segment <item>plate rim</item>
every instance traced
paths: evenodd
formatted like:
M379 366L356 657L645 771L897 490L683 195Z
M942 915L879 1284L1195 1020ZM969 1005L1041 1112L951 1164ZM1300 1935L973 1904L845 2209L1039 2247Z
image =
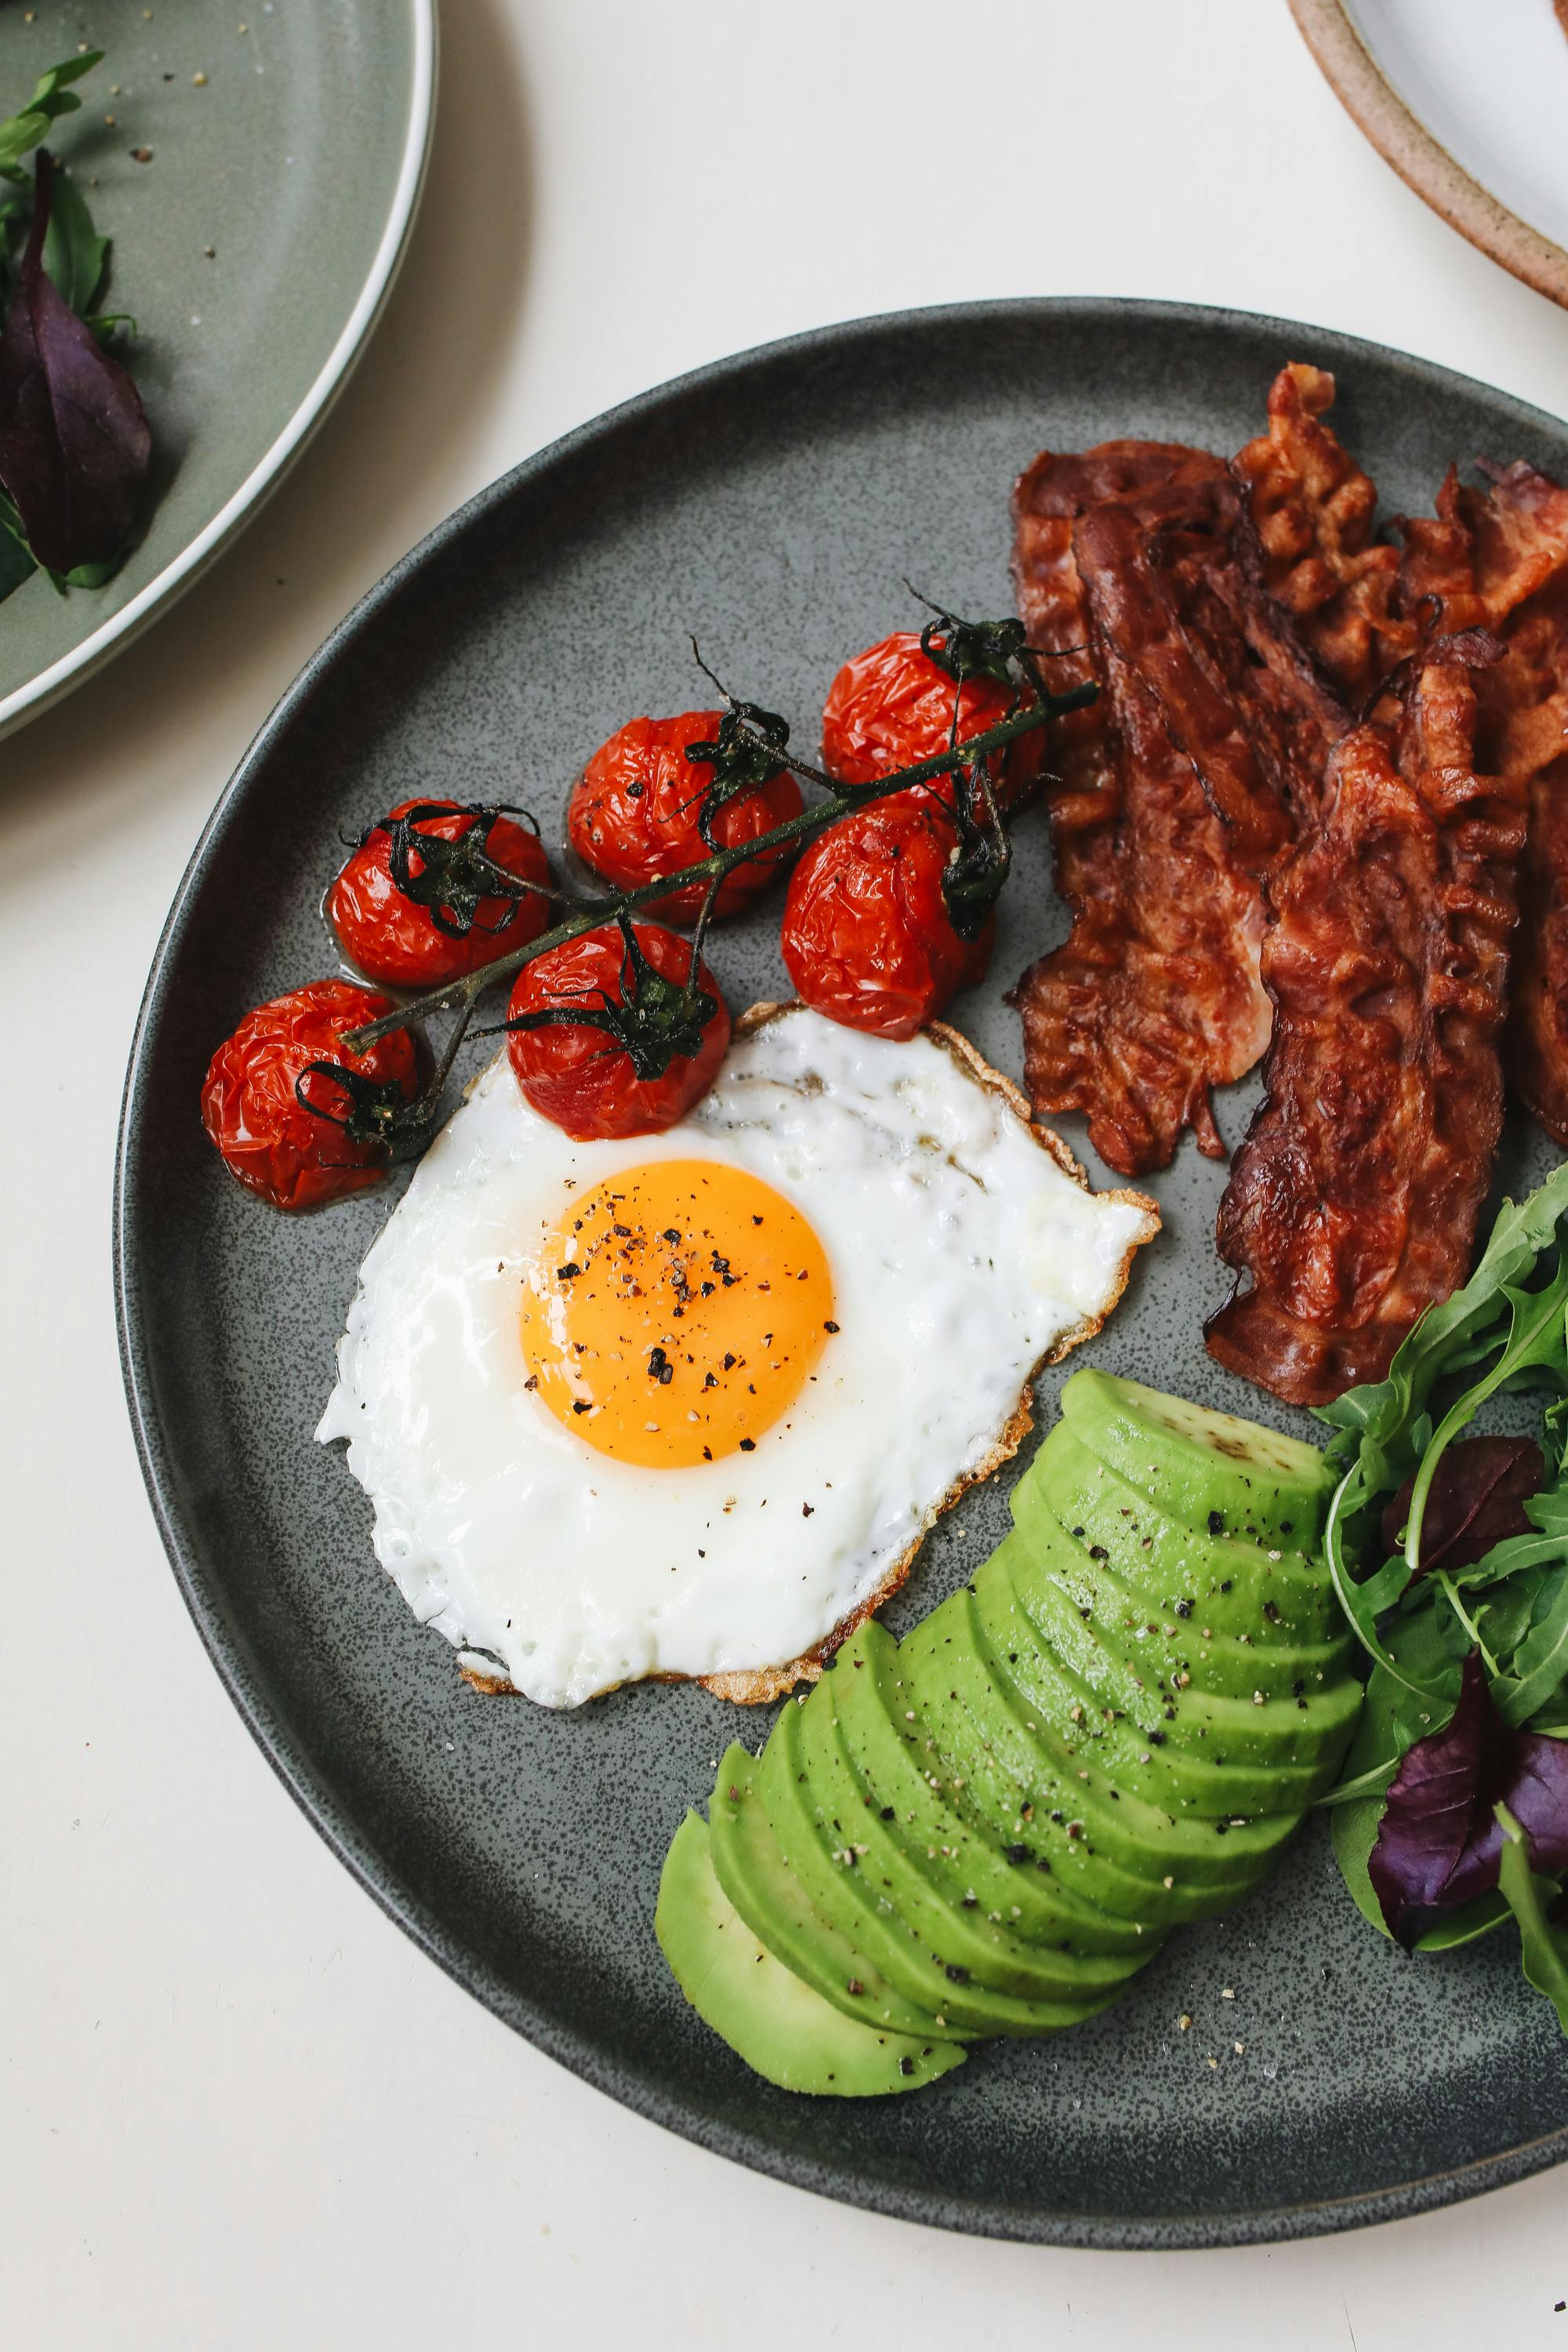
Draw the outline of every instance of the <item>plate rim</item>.
M413 38L409 109L391 205L371 263L350 313L317 375L279 433L221 508L132 599L49 666L0 699L0 740L54 705L104 665L174 604L233 541L285 478L327 415L366 348L396 279L409 240L426 176L434 126L438 51L437 0L405 0Z
M415 575L512 493L683 395L737 383L751 373L864 338L1011 320L1022 324L1123 321L1317 339L1317 348L1392 362L1437 387L1461 386L1511 413L1521 427L1563 436L1568 422L1438 362L1331 328L1232 308L1128 297L1043 296L921 307L844 320L748 348L659 383L591 418L523 459L451 512L362 595L311 655L261 723L201 830L158 937L130 1046L115 1150L111 1242L116 1330L129 1417L154 1520L185 1606L228 1696L279 1779L356 1882L435 1964L533 2047L633 2113L747 2168L866 2210L971 2235L1106 2251L1201 2249L1278 2242L1366 2227L1444 2206L1568 2161L1568 2126L1458 2166L1361 2192L1228 2212L1115 2215L950 2197L800 2155L684 2103L645 2071L559 2019L458 1941L343 1814L333 1789L292 1742L281 1712L250 1668L167 1482L140 1310L140 1281L132 1210L146 1066L154 1044L173 955L195 908L205 867L282 732L352 644Z
M1341 0L1289 0L1292 16L1313 58L1354 123L1405 184L1450 226L1509 272L1552 301L1568 308L1568 251L1510 210L1467 170L1426 128L1388 80Z

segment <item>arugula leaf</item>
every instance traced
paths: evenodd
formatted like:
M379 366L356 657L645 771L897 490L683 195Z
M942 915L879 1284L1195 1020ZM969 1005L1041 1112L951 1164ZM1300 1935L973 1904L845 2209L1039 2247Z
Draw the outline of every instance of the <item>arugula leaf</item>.
M1558 1223L1568 1213L1568 1160L1521 1203L1504 1201L1481 1258L1468 1281L1447 1301L1427 1309L1398 1349L1383 1382L1364 1384L1318 1412L1318 1417L1344 1433L1329 1448L1335 1462L1352 1463L1357 1448L1346 1443L1352 1437L1384 1447L1414 1422L1439 1375L1452 1369L1464 1369L1478 1357L1466 1354L1504 1314L1503 1290L1519 1280L1556 1237ZM1373 1492L1398 1486L1399 1478L1380 1478Z
M1343 1778L1325 1795L1315 1801L1314 1810L1332 1810L1383 1798L1401 1761L1398 1754L1390 1754L1351 1778ZM1380 1801L1371 1808L1373 1829L1382 1809Z
M1500 1889L1518 1921L1521 1937L1523 1971L1529 1983L1553 2003L1563 2032L1568 2036L1568 1933L1552 1926L1546 1910L1546 1897L1558 1892L1552 1882L1540 1879L1531 1870L1525 1836L1504 1805L1499 1803L1495 1814L1503 1839L1500 1861Z
M49 221L43 251L43 268L69 308L96 331L98 322L87 317L103 276L110 240L96 234L87 203L73 181L61 173L55 178Z
M1498 1581L1534 1566L1568 1559L1568 1480L1560 1474L1557 1483L1527 1498L1524 1508L1537 1534L1522 1534L1501 1541L1472 1569L1459 1573L1456 1579L1462 1583Z
M1412 1585L1408 1566L1402 1550L1389 1557L1382 1569L1356 1587L1359 1606L1375 1619L1402 1600Z
M1413 1574L1418 1570L1422 1523L1426 1503L1447 1446L1489 1396L1525 1371L1538 1368L1555 1374L1561 1386L1568 1387L1568 1254L1563 1254L1552 1276L1540 1292L1523 1292L1507 1283L1498 1285L1499 1295L1509 1303L1510 1318L1506 1339L1491 1368L1457 1398L1445 1413L1423 1455L1411 1496L1405 1551Z
M1425 1313L1395 1353L1385 1379L1351 1391L1318 1415L1340 1432L1328 1445L1328 1460L1342 1473L1330 1506L1324 1538L1325 1557L1341 1605L1363 1645L1376 1664L1429 1701L1442 1696L1439 1686L1413 1682L1380 1637L1377 1621L1403 1591L1397 1570L1386 1569L1368 1584L1356 1572L1372 1538L1366 1517L1382 1497L1411 1480L1405 1555L1407 1584L1422 1563L1421 1528L1428 1496L1447 1449L1485 1400L1499 1390L1541 1375L1564 1393L1549 1409L1549 1434L1559 1454L1568 1425L1568 1251L1539 1291L1521 1287L1543 1252L1557 1241L1560 1223L1568 1213L1567 1160L1521 1203L1505 1202L1474 1274L1461 1290ZM1439 1380L1480 1365L1488 1367L1430 1429L1429 1399ZM1532 1546L1514 1565L1559 1555L1523 1535L1505 1539ZM1444 1575L1440 1589L1463 1622L1468 1623L1452 1579Z
M16 166L21 157L40 144L56 118L79 109L81 99L68 88L102 61L103 52L91 49L50 68L41 77L26 107L17 114L0 122L0 170Z
M1375 1502L1378 1490L1376 1465L1382 1458L1374 1448L1348 1468L1331 1502L1324 1530L1324 1555L1339 1602L1359 1642L1382 1672L1416 1698L1430 1704L1442 1702L1444 1693L1441 1685L1413 1679L1417 1668L1407 1669L1380 1637L1376 1620L1401 1597L1412 1580L1407 1561L1400 1554L1379 1573L1363 1581L1354 1576L1347 1549L1347 1525ZM1383 1485L1394 1483L1393 1474L1384 1474Z
M1504 1581L1489 1586L1475 1599L1473 1621L1484 1655L1490 1658L1494 1703L1498 1695L1498 1680L1529 1633L1540 1609L1542 1591L1555 1583L1555 1568L1538 1565L1524 1569Z
M1512 1657L1512 1673L1492 1682L1492 1698L1507 1723L1518 1727L1544 1706L1568 1677L1568 1566L1548 1580L1538 1594L1529 1628Z

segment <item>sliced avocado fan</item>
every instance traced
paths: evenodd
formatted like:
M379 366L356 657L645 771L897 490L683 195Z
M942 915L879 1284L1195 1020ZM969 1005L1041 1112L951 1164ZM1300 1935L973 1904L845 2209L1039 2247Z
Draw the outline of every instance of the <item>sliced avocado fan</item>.
M786 1702L759 1758L733 1744L721 1762L707 1823L689 1813L666 1858L655 1928L690 2004L757 2073L784 2088L840 2097L917 2089L959 2063L970 2041L1056 2032L1106 2008L1178 1924L1235 1905L1263 1879L1310 1805L1334 1783L1362 1697L1318 1546L1329 1481L1314 1447L1092 1370L1065 1383L1061 1418L1013 1494L1014 1530L971 1580L898 1643L874 1622L861 1626L808 1695Z

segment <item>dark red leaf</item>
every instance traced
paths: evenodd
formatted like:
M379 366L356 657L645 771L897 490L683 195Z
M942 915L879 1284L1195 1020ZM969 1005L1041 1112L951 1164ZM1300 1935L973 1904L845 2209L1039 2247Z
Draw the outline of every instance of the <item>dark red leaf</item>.
M1526 1835L1532 1868L1550 1877L1568 1869L1568 1740L1526 1732L1513 1733L1513 1768L1509 1785L1499 1796Z
M47 151L39 150L31 230L0 341L0 479L19 511L29 546L40 563L61 574L115 556L132 533L150 459L151 434L133 380L70 310L42 268L50 205L53 163Z
M1465 1661L1459 1700L1448 1726L1416 1742L1405 1758L1393 1783L1369 1863L1369 1875L1390 1932L1408 1949L1440 1918L1498 1885L1501 1836L1493 1808L1503 1802L1525 1833L1532 1868L1548 1876L1568 1868L1568 1741L1510 1729L1493 1706L1479 1652Z
M1530 1437L1484 1436L1458 1441L1441 1455L1423 1513L1418 1575L1441 1568L1451 1571L1480 1560L1498 1542L1532 1529L1523 1502L1544 1484L1545 1465L1540 1446ZM1384 1510L1382 1538L1390 1553L1398 1550L1415 1486L1409 1480Z

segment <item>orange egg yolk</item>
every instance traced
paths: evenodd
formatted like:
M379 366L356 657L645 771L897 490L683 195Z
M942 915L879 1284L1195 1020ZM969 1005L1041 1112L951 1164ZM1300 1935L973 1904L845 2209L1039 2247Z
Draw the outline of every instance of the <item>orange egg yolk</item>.
M749 1450L796 1400L835 1325L832 1280L821 1244L800 1213L770 1185L733 1166L694 1160L668 1160L628 1170L586 1193L545 1232L524 1276L521 1328L530 1384L544 1405L589 1445L617 1461L656 1467L682 1468Z

